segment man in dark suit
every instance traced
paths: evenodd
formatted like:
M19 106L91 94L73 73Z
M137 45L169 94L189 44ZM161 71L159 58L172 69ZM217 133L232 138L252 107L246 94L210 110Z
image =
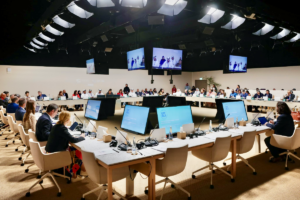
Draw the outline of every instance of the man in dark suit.
M38 91L38 94L37 99L39 100L43 100L44 97L48 97L44 94L43 95L41 91Z
M2 107L6 108L8 104L5 100L6 96L4 93L1 93L0 98L0 106L4 106Z
M65 98L68 99L68 93L66 93L66 90L63 90L63 96L67 97Z
M47 141L50 134L50 132L52 128L52 119L50 118L54 118L57 114L58 110L58 106L55 104L49 104L47 107L46 113L43 114L38 120L36 124L36 134L37 140L41 142L43 141Z
M286 99L288 101L293 101L295 97L295 96L292 92L291 90L288 90L287 94L284 99Z
M294 123L293 119L291 115L291 111L290 109L285 102L278 102L277 105L277 112L279 115L276 122L272 120L264 124L274 130L274 134L281 135L288 137L290 137L293 135L295 127L294 128ZM280 161L284 159L283 157L279 157L279 154L285 151L287 151L286 150L275 147L270 144L271 137L266 137L265 142L270 151L274 158L273 158L272 162L276 162Z
M129 89L128 84L126 84L123 90L123 94L124 93L128 95L129 91L130 93L130 87Z
M20 98L19 101L19 107L16 111L15 113L15 117L17 121L23 121L23 117L26 112L25 108L26 106L26 102L25 98Z
M262 93L258 90L257 89L257 93L253 96L255 98L253 99L258 99L263 97Z
M269 90L266 90L266 94L264 96L268 97L268 99L272 99L272 95Z
M12 103L8 104L6 111L8 113L15 113L16 111L19 107L18 101L18 97L14 97L13 99L12 97Z

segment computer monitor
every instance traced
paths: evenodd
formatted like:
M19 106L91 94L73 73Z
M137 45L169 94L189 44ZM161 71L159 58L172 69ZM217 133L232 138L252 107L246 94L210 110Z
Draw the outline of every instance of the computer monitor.
M181 128L183 124L188 124L193 123L192 113L190 105L185 105L185 106L165 107L161 108L157 108L157 114L158 118L159 128L165 128L166 132L166 134L169 133L170 127L172 127L172 133L176 133L180 131L180 126Z
M121 95L106 95L106 98L118 98L119 100L120 96Z
M181 97L169 96L167 97L168 105L171 106L177 106L186 105L186 97Z
M105 95L97 95L97 98L105 98Z
M143 99L142 106L149 107L150 107L150 112L156 112L156 108L161 107L163 107L163 102L164 96L153 96L145 97L144 95Z
M40 105L36 105L35 112L38 113L40 109L41 106Z
M145 134L147 125L150 108L148 107L136 106L130 105L126 105L124 111L121 126L122 129L137 133L141 134Z
M246 110L244 103L244 101L234 101L230 102L224 102L222 103L223 107L224 114L225 118L234 118L235 123L236 121L237 117L238 118L238 122L243 121L241 120L247 121L248 119L247 113Z
M88 118L96 120L98 120L100 109L101 101L97 100L88 100L85 112L85 117Z

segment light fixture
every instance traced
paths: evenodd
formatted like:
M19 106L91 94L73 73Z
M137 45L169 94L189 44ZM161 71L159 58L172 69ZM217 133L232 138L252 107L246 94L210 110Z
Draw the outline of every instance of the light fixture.
M30 42L30 45L35 48L40 49L44 49L44 48L37 45L32 42Z
M35 38L33 38L33 41L37 44L41 46L47 46L48 44L47 43L43 43L38 40Z
M59 31L51 26L52 25L47 25L45 28L47 31L57 36L60 36L64 34L64 32Z
M252 34L255 35L259 36L264 35L268 33L274 29L274 26L270 25L266 23L263 24L265 24L264 27L263 27L257 31Z
M71 28L75 26L75 24L70 23L64 20L57 15L53 17L53 21L57 24L65 28Z
M32 49L25 46L22 46L32 52L36 53L35 49Z
M157 12L157 13L170 16L178 15L186 6L187 5L187 1L181 0L166 0L164 4L162 6Z
M120 5L124 7L128 7L141 8L145 7L147 3L147 0L119 0Z
M45 36L42 32L40 34L39 32L39 37L49 42L53 42L56 40L49 37Z
M300 39L300 34L295 32L293 32L297 35L295 36L289 40L285 42L295 42Z
M283 28L283 30L274 36L270 37L272 39L280 39L288 35L291 31L287 29L280 27L282 30Z
M224 15L225 11L219 10L215 8L211 7L208 7L209 9L206 15L199 20L197 21L199 22L207 24L215 23L217 21Z
M76 5L74 1L70 3L67 7L68 10L73 14L81 18L83 18L87 19L92 16L94 15L94 14L87 11L83 9Z
M111 1L113 0L86 0L93 6L97 6L98 8L103 7L113 7L116 5Z
M225 25L220 27L222 28L230 30L236 29L238 27L242 24L243 24L245 20L246 19L233 14L231 14L233 17L230 22L229 22Z

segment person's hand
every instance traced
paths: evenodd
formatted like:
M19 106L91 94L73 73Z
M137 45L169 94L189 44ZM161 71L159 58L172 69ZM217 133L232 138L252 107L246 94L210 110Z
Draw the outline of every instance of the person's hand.
M272 120L269 121L270 124L274 124L274 121Z
M267 122L263 125L267 125L269 123Z
M81 137L85 138L85 134L84 133L80 135Z

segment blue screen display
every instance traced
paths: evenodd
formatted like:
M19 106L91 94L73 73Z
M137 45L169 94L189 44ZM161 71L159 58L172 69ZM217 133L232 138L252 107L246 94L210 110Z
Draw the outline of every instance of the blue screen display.
M144 48L140 48L132 51L127 52L127 60L128 70L130 71L132 70L145 69L145 63Z
M247 57L238 56L230 55L229 67L229 71L232 72L247 72Z
M138 133L143 134L145 134L145 131L147 123L149 112L150 108L148 107L134 106L130 105L126 105L123 115L122 123L121 124L121 128L124 129Z
M96 120L98 119L98 117L100 109L101 101L93 100L88 100L88 101L85 113L85 117L90 118Z
M232 102L223 102L223 107L225 118L229 113L230 115L226 118L232 118L233 116L235 123L236 121L237 117L239 122L243 120L242 119L245 121L249 120L248 119L244 103L243 101L234 101Z
M186 106L167 107L161 108L157 108L157 114L158 118L159 128L165 128L166 132L166 134L169 133L170 127L172 127L172 133L175 133L180 132L180 127L184 124L194 123L193 122L191 107L188 105Z

